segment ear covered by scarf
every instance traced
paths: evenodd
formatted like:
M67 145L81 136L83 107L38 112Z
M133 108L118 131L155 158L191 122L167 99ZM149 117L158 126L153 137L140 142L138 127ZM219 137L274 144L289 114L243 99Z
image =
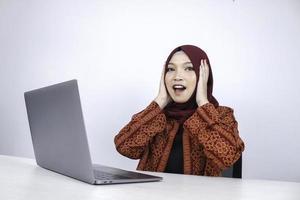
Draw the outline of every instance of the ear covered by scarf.
M203 50L198 47L191 45L184 45L176 48L171 52L167 59L164 68L165 66L165 76L167 72L167 67L169 62L174 54L179 51L182 51L188 56L192 63L196 74L197 80L196 84L197 83L198 83L199 78L200 64L201 59L206 59L209 67L209 74L207 86L207 93L208 101L214 105L216 107L220 106L218 102L212 94L213 90L213 76L210 63L207 55ZM193 93L187 102L183 103L177 103L173 101L168 104L164 109L163 111L167 118L171 118L176 120L180 123L178 124L183 124L185 120L189 118L195 111L198 107L196 100L197 84L196 87Z

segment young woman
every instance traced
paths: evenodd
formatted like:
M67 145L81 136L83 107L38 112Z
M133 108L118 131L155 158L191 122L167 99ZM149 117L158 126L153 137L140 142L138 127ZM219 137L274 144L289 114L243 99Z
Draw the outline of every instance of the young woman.
M218 102L212 95L213 89L213 76L209 60L205 52L196 46L189 45L185 45L176 48L171 52L166 61L161 77L159 93L157 97L142 111L133 115L131 120L115 137L114 141L118 152L127 157L133 159L140 159L137 169L139 170L163 172L213 176L220 176L223 170L233 165L240 157L244 149L244 144L239 136L238 129L238 124L234 116L232 107L220 106Z

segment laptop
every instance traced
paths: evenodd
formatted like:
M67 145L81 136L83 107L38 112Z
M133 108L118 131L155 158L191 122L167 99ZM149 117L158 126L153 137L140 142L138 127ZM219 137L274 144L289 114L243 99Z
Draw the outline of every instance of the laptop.
M103 165L96 164L92 164L81 106L77 80L68 81L42 88L26 92L24 94L27 112L34 152L37 164L41 167L88 183L98 185L107 184L144 182L161 181L163 177L154 176L136 172L128 171Z

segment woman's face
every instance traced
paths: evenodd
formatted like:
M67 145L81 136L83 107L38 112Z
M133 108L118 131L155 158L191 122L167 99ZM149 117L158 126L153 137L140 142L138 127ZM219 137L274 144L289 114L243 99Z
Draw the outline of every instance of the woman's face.
M193 66L188 56L182 51L177 51L173 56L169 62L167 66L167 71L165 77L165 83L168 91L172 99L177 103L183 103L187 102L193 93L195 89L197 80L196 74L194 70Z

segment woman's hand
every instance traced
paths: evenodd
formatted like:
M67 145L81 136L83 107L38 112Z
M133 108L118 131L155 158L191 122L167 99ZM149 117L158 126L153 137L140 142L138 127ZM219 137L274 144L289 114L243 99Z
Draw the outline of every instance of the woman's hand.
M159 92L158 96L156 97L154 101L156 101L162 110L169 102L173 101L172 100L168 93L167 92L164 81L164 76L165 70L164 66L162 72L161 76Z
M207 103L209 103L207 96L207 85L209 74L209 68L206 59L201 59L199 74L199 78L197 88L196 99L198 106L201 106Z

